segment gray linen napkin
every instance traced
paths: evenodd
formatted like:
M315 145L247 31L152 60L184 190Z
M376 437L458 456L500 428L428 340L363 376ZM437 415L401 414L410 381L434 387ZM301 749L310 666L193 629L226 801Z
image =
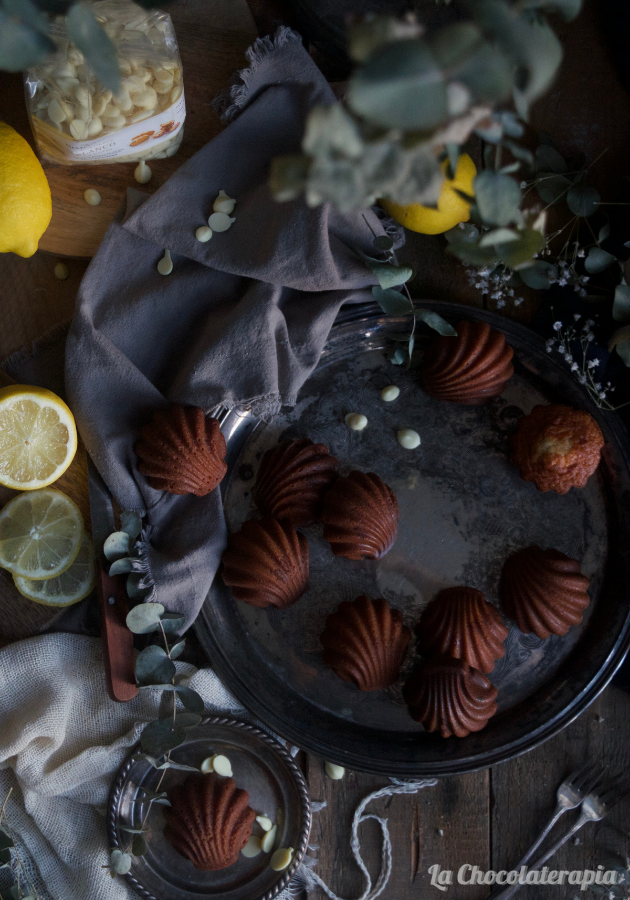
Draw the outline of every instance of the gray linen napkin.
M210 413L222 407L248 408L265 417L296 401L297 392L315 366L341 304L371 300L369 286L376 282L356 252L372 253L372 233L361 213L342 214L327 205L310 210L301 199L283 204L274 203L267 185L270 160L277 155L298 150L308 109L316 102L334 102L333 94L294 32L282 28L273 40L261 38L247 53L251 64L232 91L231 124L188 162L151 198L130 190L126 209L110 227L82 282L66 348L66 393L88 451L121 507L145 515L150 531L142 550L146 582L152 589L150 598L186 615L186 628L193 622L216 573L227 536L219 490L203 498L175 496L152 489L137 469L133 447L140 428L157 409L173 402L196 405ZM205 223L220 188L237 200L233 227L202 244L195 239L195 229ZM161 276L155 268L166 247L171 251L174 267L170 276ZM376 235L385 233L377 215L369 210L364 213Z

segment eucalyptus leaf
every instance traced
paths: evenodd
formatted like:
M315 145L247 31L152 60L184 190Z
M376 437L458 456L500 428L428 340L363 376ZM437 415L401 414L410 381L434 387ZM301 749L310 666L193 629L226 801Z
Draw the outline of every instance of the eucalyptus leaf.
M350 78L347 94L347 102L354 112L385 128L400 128L404 130L428 131L434 128L446 119L448 113L446 84L441 71L427 44L419 38L387 45L379 50L360 68Z
M540 252L545 243L545 238L539 231L529 228L520 231L518 240L499 245L496 249L503 263L511 268L517 270L533 264L535 255Z
M616 286L612 311L612 316L615 321L624 322L630 322L630 287L624 283Z
M498 262L496 251L493 247L480 247L476 244L450 242L447 251L454 255L464 262L468 262L478 266L492 265Z
M536 181L536 189L540 197L545 203L550 204L557 202L572 186L571 180L565 176L561 175L555 175L551 176L544 176Z
M539 290L550 288L550 279L556 279L558 272L557 267L550 263L540 260L536 260L532 266L520 270L519 274L524 283L530 288Z
M596 189L581 182L576 182L570 189L567 194L567 204L572 213L579 216L587 217L593 214L597 211L601 197L599 193Z
M434 57L450 82L464 85L477 103L506 99L510 94L512 86L512 66L510 61L494 46L485 41L479 28L471 21L460 21L439 30L429 43Z
M536 165L537 170L543 172L552 172L558 174L563 174L567 172L568 168L567 163L559 152L553 147L547 144L543 144L537 147L535 155Z
M625 366L630 368L630 340L626 340L617 344L616 344L615 348L617 353L623 361Z
M11 72L17 72L35 65L41 61L47 54L55 52L55 45L47 35L23 22L15 20L0 7L0 69Z
M200 695L195 691L187 687L181 685L177 685L176 690L178 697L186 709L193 713L200 714L204 712L204 702Z
M383 46L392 42L417 37L422 33L423 29L422 25L410 19L399 19L393 16L373 15L362 18L351 26L348 31L348 52L353 62L364 62L377 50Z
M171 647L170 652L170 658L173 660L178 658L182 653L184 649L186 644L186 640L182 640L177 643Z
M479 230L476 226L469 223L462 223L444 233L446 240L450 243L467 243L476 244L479 239L480 234Z
M497 114L501 122L505 134L512 138L519 138L523 136L525 130L523 125L516 114L514 112L507 110L509 111L502 111Z
M444 336L457 336L457 331L444 319L438 313L428 310L420 309L416 309L414 313L416 319L422 321L435 331Z
M479 247L485 247L518 240L519 238L519 232L508 228L499 228L484 234L479 242Z
M131 539L136 539L140 535L142 527L142 519L138 513L131 511L123 511L120 516L121 522L121 531L127 533Z
M475 132L482 140L495 145L502 141L504 134L504 130L500 120L494 114L489 121L483 119L483 123L476 127ZM486 152L492 153L492 148L486 148Z
M109 571L109 575L112 576L131 573L137 565L137 561L129 557L118 559L111 564Z
M609 267L612 263L616 261L616 257L612 254L598 247L591 247L585 260L585 269L590 274L595 274L603 271Z
M175 716L175 723L178 727L187 728L194 727L202 722L202 717L198 714L190 712L177 712ZM169 718L172 722L172 717Z
M611 231L610 223L607 222L599 229L598 240L600 243L606 240L610 237Z
M110 865L117 874L124 875L130 871L132 864L132 858L128 853L124 853L119 849L117 848L112 850L110 856Z
M476 202L480 215L485 223L500 226L505 226L513 222L521 201L521 191L516 181L508 175L504 175L487 170L485 170L475 176L473 183Z
M520 5L524 8L531 8L535 10L543 10L547 12L558 12L564 17L566 21L571 21L577 16L581 9L582 5L582 0L521 0Z
M522 167L520 161L516 161L503 166L498 170L500 174L509 174L513 173L517 171Z
M459 159L460 149L459 145L457 143L449 142L446 147L448 163L450 170L449 176L452 180L455 176Z
M98 22L92 11L86 6L76 2L70 9L66 17L66 24L68 39L84 54L100 83L115 93L119 91L120 75L116 51L112 42Z
M167 612L161 616L161 624L163 629L166 634L172 634L181 629L185 622L185 616L177 613Z
M177 672L175 666L162 647L155 645L151 645L142 650L135 661L135 674L137 682L142 685L151 684L163 684L171 682Z
M373 297L385 314L396 316L405 315L410 312L410 304L407 297L397 291L390 289L384 290L376 285L372 289Z
M49 28L49 23L46 17L31 0L2 0L2 6L5 12L15 20L20 20L31 28L47 36Z
M165 607L158 603L144 603L136 606L129 612L126 618L127 627L135 634L145 634L160 630L160 620L165 613Z
M271 163L269 179L269 188L275 200L281 202L286 202L297 198L305 189L311 164L310 158L303 154L292 154L273 158Z
M135 834L132 842L131 851L132 855L136 857L140 857L146 854L148 850L147 844L143 834Z
M400 348L394 348L388 355L388 361L392 362L395 365L402 365L405 360L405 356L403 352Z
M526 163L530 166L534 166L534 156L529 149L518 144L514 140L506 139L502 142L503 146L507 148L516 159Z
M107 560L114 561L129 555L131 546L130 537L124 530L110 534L106 539L103 546L103 552Z
M346 158L353 159L361 155L363 148L363 142L360 130L356 122L339 102L329 106L317 105L312 108L307 118L305 132L302 142L302 150L312 156L319 156L327 154L342 153Z
M373 245L377 250L381 251L386 252L391 250L393 246L393 240L387 235L380 235L375 237L373 241Z
M141 734L141 746L143 751L151 756L160 757L179 746L186 740L186 733L183 727L172 727L172 722L163 720L150 721Z
M383 290L395 287L403 284L410 280L413 276L413 270L408 266L396 266L385 263L379 261L375 262L368 257L364 258L368 267L377 278L380 286Z

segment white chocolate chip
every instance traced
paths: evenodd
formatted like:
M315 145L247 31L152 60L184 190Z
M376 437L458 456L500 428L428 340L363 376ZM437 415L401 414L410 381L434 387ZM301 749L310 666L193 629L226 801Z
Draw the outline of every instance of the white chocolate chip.
M59 262L55 265L54 272L55 277L59 280L66 280L69 276L69 271L67 266L63 262Z
M325 771L328 776L333 780L340 780L344 778L345 772L345 768L341 766L325 761Z
M103 130L103 126L102 122L100 118L97 117L92 119L88 126L88 136L93 137L97 136Z
M110 129L114 130L121 128L126 125L126 120L125 116L121 112L117 116L104 120L104 125Z
M91 206L98 206L101 201L101 196L97 190L93 189L86 189L83 195L86 203Z
M88 88L84 85L79 85L75 91L75 96L80 105L84 107L89 108L91 101L91 95Z
M172 87L172 79L170 83L166 83L158 81L154 82L153 88L157 94L162 95L166 95L171 91Z
M170 95L171 103L175 103L181 96L182 92L182 87L179 83L178 85L174 86L172 90Z
M213 761L214 757L208 757L201 763L200 770L202 773L206 774L213 773L214 769Z
M357 431L362 431L367 426L368 422L366 415L355 413L350 413L345 416L345 424L351 429Z
M62 122L67 118L66 113L57 99L53 98L48 105L48 115L51 120L52 121L58 124Z
M165 249L164 257L159 260L157 267L158 272L162 275L168 275L173 271L173 265L170 254L169 249Z
M212 229L214 231L219 232L223 232L227 231L235 220L225 213L221 212L213 212L208 219L208 224Z
M153 109L144 109L140 110L129 117L129 124L135 124L148 118L153 114Z
M263 852L268 853L272 851L276 838L277 830L277 826L273 825L267 832L264 836L261 841L261 845Z
M138 164L134 171L134 177L137 182L141 184L146 184L151 180L152 172L150 168L143 159Z
M271 820L265 815L257 815L255 820L266 833L271 830L273 824Z
M421 439L418 433L411 429L406 428L398 431L397 436L398 443L405 449L416 449L421 443Z
M269 864L271 869L275 871L282 871L290 865L292 861L294 852L293 848L289 847L290 848L280 848L273 853Z
M262 850L260 838L256 836L251 835L244 847L240 850L242 855L247 858L252 858L258 856Z
M384 388L383 388L380 395L382 400L386 402L390 402L396 400L400 394L400 389L395 385L390 385Z
M201 226L196 230L195 235L197 241L204 243L208 241L212 238L213 233L211 228L207 226Z
M105 97L101 94L94 97L92 101L92 113L94 117L100 117L106 108L108 103Z
M213 208L214 212L227 214L228 216L233 212L236 200L230 197L225 191L221 189L213 204Z
M154 109L157 103L157 93L152 87L146 87L144 92L134 95L133 101L135 106L139 107L142 109Z
M217 753L213 758L214 771L219 775L223 777L232 777L233 773L230 761L228 757Z
M126 113L131 111L134 105L129 94L123 93L118 95L116 99L117 105L121 112Z

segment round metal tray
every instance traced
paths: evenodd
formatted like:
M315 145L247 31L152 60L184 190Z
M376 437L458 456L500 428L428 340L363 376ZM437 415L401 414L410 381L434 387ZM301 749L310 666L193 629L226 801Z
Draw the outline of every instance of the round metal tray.
M282 745L268 734L245 722L219 717L210 717L188 730L186 742L172 751L171 757L175 762L198 767L204 759L215 753L227 754L232 765L236 785L249 792L249 805L259 813L268 815L278 826L275 847L294 847L292 864L284 872L278 873L269 868L269 853L246 859L240 853L238 861L228 868L214 872L199 871L162 836L165 823L161 805L153 804L144 831L148 852L143 857L134 857L131 872L125 877L144 900L262 900L270 900L287 887L299 867L307 849L311 823L311 814L308 790L301 772ZM148 808L144 790L156 791L161 774L143 758L135 759L136 747L122 766L110 791L107 820L110 847L126 849L132 836L123 828L138 828L145 818ZM165 790L184 780L192 773L168 768L159 790Z
M221 425L228 444L229 472L222 487L229 532L256 513L250 495L261 454L283 437L307 436L327 444L345 472L352 468L376 472L395 490L401 510L398 538L392 550L380 561L353 562L333 556L318 527L304 529L310 544L311 589L287 611L256 609L235 600L218 577L197 620L198 634L215 670L243 704L272 728L306 750L353 769L402 776L436 776L476 770L523 753L556 733L586 708L609 681L627 651L630 640L630 464L627 433L616 416L596 408L556 355L546 354L543 341L529 329L493 314L453 304L418 304L440 312L447 320L482 319L503 332L515 352L515 373L502 395L481 408L436 401L422 390L416 365L409 371L386 361L387 332L402 332L410 323L383 316L373 308L352 308L335 324L318 367L301 390L297 405L268 423L232 412ZM591 578L591 603L581 624L563 638L524 635L510 622L505 654L489 677L498 688L499 711L482 731L457 740L427 733L409 717L401 695L402 683L418 659L410 649L398 683L387 691L363 693L339 679L322 664L319 640L327 616L341 601L362 594L382 596L401 611L412 630L426 604L444 587L462 583L481 589L495 605L502 564L510 552L533 543L555 548L582 561L582 571ZM538 492L509 461L508 444L518 418L538 403L561 402L588 410L601 426L606 442L600 466L585 488L563 495ZM423 440L417 451L403 450L395 440L400 427L416 428ZM364 432L351 432L343 422L350 410L366 414L370 423ZM391 382L402 388L399 399L386 405L380 398L380 389ZM428 338L421 338L415 355L419 361Z

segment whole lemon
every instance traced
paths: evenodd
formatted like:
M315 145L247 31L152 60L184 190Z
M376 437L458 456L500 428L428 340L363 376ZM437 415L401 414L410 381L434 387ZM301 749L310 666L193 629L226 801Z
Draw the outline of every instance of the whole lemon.
M436 209L421 204L399 205L387 200L380 200L381 205L394 220L408 229L425 234L440 234L449 230L459 223L468 221L470 217L470 205L454 189L458 189L469 195L473 195L473 180L477 172L475 164L468 154L463 154L459 157L454 179L444 178ZM446 173L447 163L446 159L442 164L442 171Z
M0 122L0 252L13 252L22 257L30 257L36 252L39 240L49 224L52 214L52 204L50 188L42 167L35 154L25 139L6 123Z

